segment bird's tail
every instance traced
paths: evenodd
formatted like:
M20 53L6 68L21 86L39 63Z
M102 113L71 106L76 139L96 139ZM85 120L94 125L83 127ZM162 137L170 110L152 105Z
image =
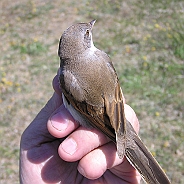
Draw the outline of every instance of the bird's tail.
M127 125L126 131L127 129L127 144L125 150L125 155L126 157L129 161L138 171L142 176L145 181L149 184L171 184L167 176L161 167L153 156L143 143L139 137L136 133L131 124L127 120L126 127Z

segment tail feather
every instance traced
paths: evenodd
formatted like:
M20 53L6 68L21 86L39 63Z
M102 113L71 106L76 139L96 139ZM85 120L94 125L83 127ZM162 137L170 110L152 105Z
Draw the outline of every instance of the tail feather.
M134 130L131 124L127 121L126 126L127 124L127 142L125 150L125 155L126 157L130 162L139 172L142 176L145 181L149 184L170 184L170 182L167 176L156 160L152 155L150 152L143 143L139 137Z

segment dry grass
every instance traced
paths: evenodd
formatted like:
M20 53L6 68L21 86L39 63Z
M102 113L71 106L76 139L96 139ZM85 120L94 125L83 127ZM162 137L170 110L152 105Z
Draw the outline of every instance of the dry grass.
M53 92L51 83L59 65L59 60L57 56L58 42L63 31L69 26L75 22L83 22L97 19L94 29L94 40L97 47L107 52L111 57L118 72L124 93L128 103L134 108L138 115L141 125L140 135L160 163L166 171L173 183L178 184L184 183L184 147L183 143L184 137L183 115L184 107L184 87L183 83L184 77L184 34L183 30L184 20L184 5L183 1L166 0L162 1L152 1L148 0L140 1L135 0L127 1L114 0L116 1L104 0L100 1L94 0L79 1L67 0L62 1L56 0L52 1L46 0L42 1L38 0L21 0L14 2L7 0L1 0L0 5L1 9L0 14L0 34L1 38L0 47L1 49L0 58L0 137L1 141L0 146L0 183L18 183L18 167L19 145L20 137L22 133L27 126L46 102Z

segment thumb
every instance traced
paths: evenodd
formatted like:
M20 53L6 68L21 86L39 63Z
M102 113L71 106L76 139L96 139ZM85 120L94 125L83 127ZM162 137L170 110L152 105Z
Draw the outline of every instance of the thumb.
M55 91L53 95L47 103L42 109L31 123L26 129L23 133L21 139L21 147L22 147L27 150L32 147L36 145L39 145L46 141L49 141L54 138L53 137L48 131L47 126L47 122L49 118L52 114L62 103L61 95L58 95Z
M37 124L44 124L40 122L46 122L53 112L62 105L62 100L61 89L59 87L58 75L56 75L53 79L52 84L54 91L55 91L53 95L50 99L38 114L31 124L34 124L35 120ZM38 119L42 121L38 122L37 121L39 120Z
M53 96L52 96L45 106L44 106L40 112L37 116L39 117L42 116L40 117L44 116L48 121L48 119L54 111L62 105L62 99L61 95L60 95L55 92L54 92Z

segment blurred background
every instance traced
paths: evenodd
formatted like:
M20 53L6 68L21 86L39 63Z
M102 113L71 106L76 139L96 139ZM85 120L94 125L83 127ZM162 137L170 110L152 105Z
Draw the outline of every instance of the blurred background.
M118 74L127 103L134 108L140 121L140 136L144 142L158 161L174 184L180 184L184 183L184 107L184 4L183 0L128 0L80 0L76 1L72 0L19 0L15 1L5 0L1 0L0 5L0 123L0 184L15 183L19 183L18 173L19 144L21 135L24 130L31 122L53 93L52 84L52 80L56 73L59 66L59 59L57 55L58 43L61 35L66 28L76 22L88 22L97 18L93 31L93 39L96 46L110 55Z

